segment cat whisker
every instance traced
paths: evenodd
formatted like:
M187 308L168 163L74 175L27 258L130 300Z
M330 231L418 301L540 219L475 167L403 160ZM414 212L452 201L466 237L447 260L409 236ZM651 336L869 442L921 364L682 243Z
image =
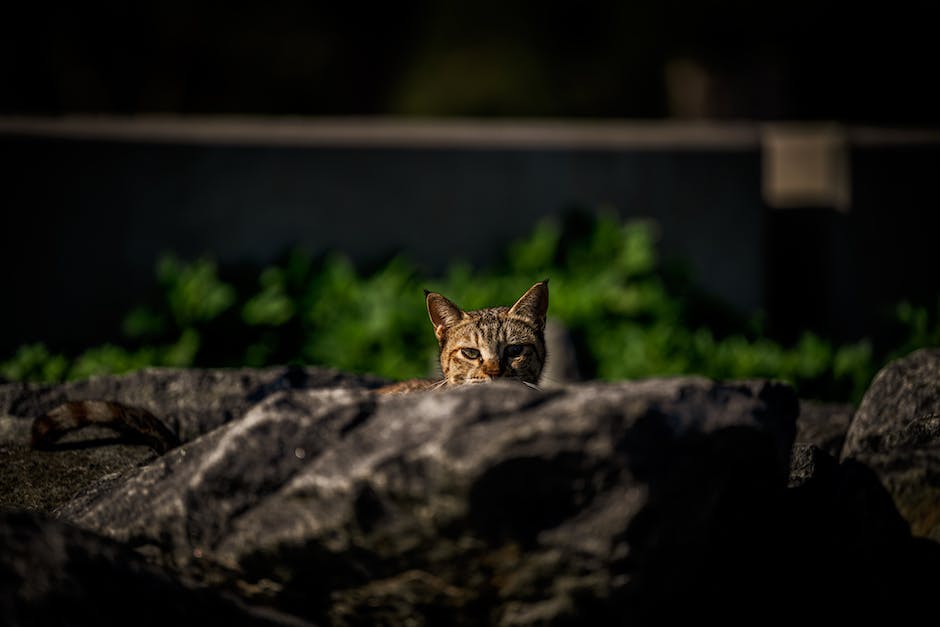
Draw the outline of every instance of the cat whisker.
M505 377L505 379L516 381L523 384L528 387L541 392L541 388L536 384L530 382L526 380L519 376L513 376L511 377Z
M559 388L567 386L570 382L561 380L548 376L542 375L540 379L540 384L547 387L552 387Z

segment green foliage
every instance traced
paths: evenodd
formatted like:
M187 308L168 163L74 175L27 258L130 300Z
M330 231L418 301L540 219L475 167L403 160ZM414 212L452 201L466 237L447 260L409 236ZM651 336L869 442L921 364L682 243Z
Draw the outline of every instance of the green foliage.
M183 262L172 256L165 256L159 261L157 271L158 280L165 289L168 308L176 324L181 327L188 327L194 324L214 319L231 306L235 300L235 292L232 287L218 280L215 263L207 259L201 259L189 264Z
M68 360L64 355L51 353L43 343L35 343L21 346L11 358L0 365L0 376L12 380L58 381L63 379L68 369Z
M312 363L399 379L429 375L433 371L437 347L424 306L422 287L440 291L466 309L511 304L536 280L551 278L550 316L566 325L583 351L579 356L589 377L616 379L695 373L719 379L773 378L794 383L803 396L858 401L877 367L873 346L868 340L840 346L808 332L789 347L760 334L762 319L738 320L736 327L720 332L696 315L696 291L663 270L657 255L658 226L648 221L622 222L604 215L563 225L549 220L538 225L530 236L511 246L505 259L485 270L455 262L442 277L427 279L406 258L396 257L372 273L362 273L345 257L336 253L316 262L299 250L291 253L283 263L263 269L255 284L237 287L220 279L215 263L205 258L188 263L169 256L160 260L156 275L166 297L158 305L133 307L122 326L130 348L109 344L90 349L70 359L39 344L25 345L0 366L0 375L10 379L52 381L133 370L148 366L261 366L277 363ZM888 358L920 346L940 344L940 302L935 314L903 302L896 311L907 337Z
M906 329L906 340L892 352L891 357L897 357L908 353L917 348L927 346L940 346L940 299L938 299L935 312L930 312L926 306L916 306L906 301L899 304L896 308L896 317Z
M301 308L304 340L301 349L301 360L308 362L331 365L346 370L362 372L370 371L384 376L401 378L427 375L426 351L428 347L429 325L426 321L423 298L414 267L403 258L396 258L370 276L360 276L346 257L334 256L326 260L320 273L310 284Z
M255 326L262 325L279 326L288 322L295 314L294 304L287 293L286 284L286 272L280 268L274 267L269 267L262 272L259 280L261 287L261 291L246 302L242 309L242 318L246 324Z
M765 337L747 335L744 331L721 337L692 318L689 298L671 293L657 259L656 245L658 230L654 223L643 221L622 224L610 217L601 217L588 229L586 237L565 243L558 228L543 224L531 238L513 248L513 268L521 271L509 281L518 285L533 277L534 269L552 277L551 315L562 321L581 340L593 362L593 374L605 380L696 373L720 379L758 377L785 380L808 392L832 398L859 398L873 373L871 349L867 342L840 347L807 332L795 346L786 347ZM759 329L759 319L744 326Z

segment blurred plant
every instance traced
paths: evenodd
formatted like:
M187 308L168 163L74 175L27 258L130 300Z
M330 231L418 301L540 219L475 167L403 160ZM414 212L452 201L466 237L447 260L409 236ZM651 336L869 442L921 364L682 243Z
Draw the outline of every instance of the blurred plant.
M215 262L204 258L187 265L172 255L164 257L159 261L157 271L158 280L165 289L167 306L176 324L182 328L189 328L196 324L214 319L232 305L236 299L233 287L218 280Z
M124 320L123 331L132 349L109 344L87 350L73 359L51 352L42 344L25 345L0 366L0 374L6 378L51 381L127 371L147 366L261 366L278 363L311 363L396 378L428 376L435 364L436 344L424 307L422 287L442 292L466 309L511 304L533 281L551 278L551 316L564 323L574 336L587 376L614 379L695 373L719 379L773 378L792 382L805 397L858 401L877 367L872 344L866 340L841 346L807 332L791 347L763 336L760 316L716 325L701 315L703 301L688 279L669 275L657 256L658 227L650 221L621 222L612 216L572 216L563 224L549 220L538 224L530 236L510 246L506 258L483 270L455 262L441 278L426 280L407 259L397 256L372 273L360 273L345 255L332 255L316 262L301 251L293 251L282 263L261 270L254 285L235 286L220 279L215 264L206 258L187 263L169 255L159 262L156 275L166 297L153 307L134 307ZM902 303L896 313L908 332L893 356L920 346L940 344L940 305L933 319L925 309Z
M70 365L65 355L51 353L43 343L34 343L21 346L11 358L0 365L0 376L12 380L58 381L64 379Z
M897 318L906 331L906 339L890 354L892 358L906 354L917 348L928 346L940 346L940 299L938 299L936 309L932 314L926 306L918 306L905 301L897 305L895 313Z

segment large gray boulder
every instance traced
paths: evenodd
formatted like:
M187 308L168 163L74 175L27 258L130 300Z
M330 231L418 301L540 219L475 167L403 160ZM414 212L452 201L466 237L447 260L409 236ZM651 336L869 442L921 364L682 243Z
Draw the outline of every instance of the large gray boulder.
M851 423L841 455L843 460L853 459L873 469L892 497L900 513L910 524L913 534L940 541L940 349L921 349L884 367L875 377Z
M612 384L584 384L546 393L507 383L383 398L361 387L275 391L241 416L116 479L99 483L55 511L59 519L135 549L152 563L212 589L233 591L247 604L275 607L306 620L336 624L368 623L533 624L595 619L608 622L682 612L684 606L659 606L675 592L704 604L726 585L751 587L741 573L768 570L748 545L775 524L775 501L786 486L797 405L792 389L769 381L722 384L695 378Z

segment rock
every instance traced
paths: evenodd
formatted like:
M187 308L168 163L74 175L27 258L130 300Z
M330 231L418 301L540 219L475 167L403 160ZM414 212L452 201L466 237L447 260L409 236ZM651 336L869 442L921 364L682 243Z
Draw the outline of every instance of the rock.
M893 499L902 516L908 521L914 534L940 541L940 349L921 349L884 367L876 376L862 400L848 431L842 453L842 460L855 459L873 469Z
M103 376L57 385L29 384L17 383L0 386L0 414L33 418L66 401L81 400L108 400L147 409L164 420L184 442L192 439L242 415L248 408L274 392L284 389L303 389L333 387L376 387L387 382L374 377L351 375L324 368L290 366L259 369L184 369L150 368L119 376Z
M830 467L839 463L829 453L813 444L796 442L793 448L790 465L789 487L793 488L801 486L810 480L824 474L829 471Z
M123 546L99 536L35 514L0 510L0 582L0 623L11 627L38 625L141 625L160 627L176 624L219 624L227 622L240 625L301 625L301 620L274 612L249 608L235 599L204 588L187 587L169 574L145 562L138 554Z
M0 620L56 623L60 606L80 623L135 623L123 609L99 622L93 614L110 587L135 608L148 607L157 591L171 600L153 614L165 625L190 605L199 605L187 619L259 624L400 625L664 624L690 620L753 623L755 617L867 619L876 611L900 619L929 607L940 584L940 544L914 537L873 470L856 459L838 460L826 450L838 436L838 409L805 406L798 425L798 401L789 386L765 381L718 383L699 378L576 384L540 391L508 382L394 396L373 394L373 381L320 371L259 371L213 373L150 371L134 379L192 438L160 458L141 446L134 461L112 440L83 440L55 453L18 449L22 463L3 475L12 483L30 483L47 468L62 481L108 450L117 456L107 474L88 474L76 498L56 497L53 520L0 518L0 540L15 548L0 555L0 578L46 591L25 599L8 591ZM64 396L62 389L0 385L0 406L21 413ZM0 422L0 441L22 447L26 420L10 416ZM176 399L158 390L190 376L189 392ZM22 564L33 552L39 557L34 575ZM121 384L125 402L145 395ZM67 549L45 557L39 542ZM793 441L795 433L821 445ZM56 456L74 456L56 467Z
M871 622L874 617L888 617L899 622L919 620L933 609L936 590L940 588L940 544L911 536L909 526L894 506L893 500L870 468L852 459L841 462L814 445L796 445L790 484L795 486L787 492L781 519L780 548L787 558L781 561L787 588L792 590L786 602L793 618L804 618L802 610L811 609L815 620L832 619L841 623L851 621Z
M9 432L14 430L11 426L19 427L16 441L0 438L0 507L49 513L91 486L116 479L123 472L154 460L157 456L148 446L120 444L111 439L100 439L87 433L89 445L52 451L34 451L29 448L28 420L0 416L0 431ZM97 443L108 443L108 446L93 446Z
M114 480L121 472L153 460L156 456L148 447L124 443L111 431L101 428L88 428L66 435L54 452L29 450L29 429L33 418L67 400L105 399L147 408L173 428L185 442L244 414L252 406L278 390L333 387L367 388L384 383L377 378L355 376L318 368L278 367L264 369L148 369L122 376L104 376L58 385L15 383L0 385L0 456L4 469L0 476L0 506L44 512L50 512L83 490L106 477Z
M545 339L547 359L539 381L540 387L547 389L552 389L578 382L583 380L578 362L576 345L569 330L561 321L549 317L545 330Z
M273 394L242 416L100 489L94 489L57 510L58 517L137 549L155 562L205 585L238 592L244 602L274 607L307 620L336 624L512 624L637 620L681 615L688 607L714 608L729 587L746 591L757 604L777 597L765 578L775 578L779 563L752 548L767 545L767 528L777 529L778 504L786 485L797 404L792 388L768 382L714 383L697 377L614 384L583 384L545 393L507 382L384 398L362 389L284 390ZM671 603L680 597L692 605Z
M839 403L826 403L817 401L800 399L800 414L797 420L797 429L795 441L800 444L809 444L814 445L835 457L839 456L855 409L854 405Z

